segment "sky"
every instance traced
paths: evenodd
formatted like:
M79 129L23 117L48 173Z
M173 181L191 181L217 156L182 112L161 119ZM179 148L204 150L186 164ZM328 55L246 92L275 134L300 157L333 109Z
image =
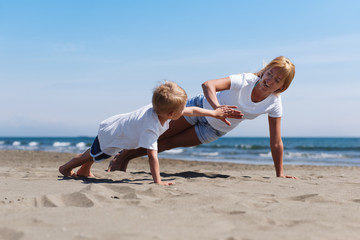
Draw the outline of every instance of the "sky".
M185 0L181 1L161 0L65 0L59 1L37 0L0 0L0 136L95 136L100 122L110 116L132 111L151 102L153 88L165 80L174 81L186 90L189 97L202 93L201 84L208 80L226 77L232 74L257 71L274 58L281 55L289 58L296 66L295 78L288 90L281 95L283 103L282 132L283 137L360 137L360 85L359 81L360 57L360 1L307 0L303 1L285 1ZM247 137L268 136L267 116L263 115L254 120L243 122L226 136L240 136Z

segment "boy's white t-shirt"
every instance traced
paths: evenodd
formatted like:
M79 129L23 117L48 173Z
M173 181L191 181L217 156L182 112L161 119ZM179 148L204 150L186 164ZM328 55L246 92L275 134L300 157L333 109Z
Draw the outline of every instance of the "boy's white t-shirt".
M135 149L140 147L153 150L157 150L157 141L160 135L168 129L170 120L167 120L162 126L157 114L153 109L151 104L148 105L129 113L121 114L113 116L101 122L98 133L98 138L102 152L108 155L114 155L124 149Z
M260 102L256 103L251 100L251 94L254 87L256 83L259 79L259 77L251 73L241 73L243 74L230 75L231 85L230 89L218 92L217 95L218 100L221 105L233 105L238 107L237 110L241 111L244 115L242 119L234 119L230 118L226 119L231 122L231 126L226 125L224 122L218 119L210 117L206 117L206 118L211 126L218 130L226 133L233 129L241 122L246 119L253 119L262 114L268 113L268 116L276 118L282 116L282 106L281 97L273 94L269 95L267 98ZM203 103L203 107L207 109L213 109L209 103L205 97Z

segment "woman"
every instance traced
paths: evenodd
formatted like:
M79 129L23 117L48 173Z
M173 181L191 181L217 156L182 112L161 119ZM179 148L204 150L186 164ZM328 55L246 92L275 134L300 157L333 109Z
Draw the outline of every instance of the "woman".
M286 90L290 85L295 75L295 66L288 58L281 56L273 60L261 70L256 73L245 73L234 75L224 78L208 81L202 84L204 94L200 95L188 100L187 106L196 106L209 109L216 109L223 105L232 105L237 106L244 116L240 119L229 119L221 120L208 117L182 117L175 121L170 121L170 128L158 139L158 151L163 151L178 147L188 147L211 142L217 139L233 129L244 119L253 119L262 114L268 113L268 118L270 134L270 146L277 177L290 178L296 177L283 175L283 144L281 136L281 126L282 106L280 94ZM145 150L140 148L133 150L125 150L119 153L110 163L108 171L112 171L117 170L126 171L128 162L132 159L146 154Z

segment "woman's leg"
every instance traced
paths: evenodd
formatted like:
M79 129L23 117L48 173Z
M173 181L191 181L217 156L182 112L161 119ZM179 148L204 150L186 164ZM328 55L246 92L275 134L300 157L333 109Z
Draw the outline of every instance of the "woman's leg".
M190 147L202 144L198 138L195 130L195 126L191 126L191 127L177 134L164 138L163 138L158 141L158 151L161 152L175 148L180 147Z
M159 138L159 140L173 136L178 134L192 127L194 125L191 125L183 116L178 119L179 120L174 120L170 121L169 125L169 129L166 130Z
M146 149L142 148L137 148L139 149L123 150L116 155L114 157L110 162L107 170L108 172L113 171L122 171L126 172L127 166L130 160L134 158L140 157L146 155L147 151Z
M174 148L179 147L186 147L193 146L201 144L197 137L194 126L188 123L184 117L182 117L177 120L170 122L169 129L160 136L158 142L158 151L160 152ZM110 162L108 169L108 171L115 171L117 170L122 171L126 171L129 161L134 158L140 157L146 155L146 149L142 148L130 150L124 150L120 153L115 156Z

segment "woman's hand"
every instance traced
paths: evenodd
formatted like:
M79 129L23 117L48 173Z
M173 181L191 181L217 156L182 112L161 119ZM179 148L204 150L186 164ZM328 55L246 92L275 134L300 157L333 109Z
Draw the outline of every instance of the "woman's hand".
M243 116L242 112L234 109L238 107L237 106L233 106L223 105L218 107L214 110L215 112L215 117L221 120L230 126L232 124L225 118L230 118L241 119Z
M278 177L283 178L287 178L294 179L298 179L298 178L294 176L282 175Z

